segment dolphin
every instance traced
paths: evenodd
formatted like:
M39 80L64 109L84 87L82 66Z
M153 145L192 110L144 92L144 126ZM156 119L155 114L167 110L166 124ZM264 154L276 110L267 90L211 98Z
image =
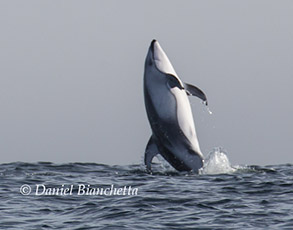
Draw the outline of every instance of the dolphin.
M147 144L144 159L147 171L151 171L151 164L153 157L158 154L162 155L165 160L178 171L192 171L196 173L203 165L203 155L200 149L193 119L191 107L189 102L188 95L198 96L207 106L207 99L202 90L190 84L183 83L176 73L170 61L157 40L153 40L150 46L145 60L144 79L144 98L147 115L151 128L152 134Z

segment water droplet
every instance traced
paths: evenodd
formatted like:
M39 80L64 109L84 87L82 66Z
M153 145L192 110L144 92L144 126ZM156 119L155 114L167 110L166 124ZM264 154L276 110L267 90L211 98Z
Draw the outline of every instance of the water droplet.
M207 109L207 110L209 114L212 114L212 112L209 108L208 106Z
M203 104L207 106L207 101L202 101Z
M202 102L206 107L209 114L212 114L212 112L209 108L208 106L208 102L206 101L202 101Z

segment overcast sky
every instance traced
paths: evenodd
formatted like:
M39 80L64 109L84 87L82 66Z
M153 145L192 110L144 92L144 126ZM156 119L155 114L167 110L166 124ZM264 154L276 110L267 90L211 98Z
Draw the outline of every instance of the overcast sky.
M293 162L292 145L293 79L293 1L259 1L255 0L249 1L169 1L113 1L109 0L85 1L22 1L2 0L0 4L0 144L1 162L23 161L30 162L42 161L63 162L91 162L111 164L121 164L142 163L145 147L151 133L145 110L143 96L143 82L144 60L152 38L157 38L167 54L182 81L196 85L207 94L212 115L207 112L200 100L194 97L190 99L193 109L196 128L202 152L206 155L215 147L222 146L233 164L258 164L263 165Z

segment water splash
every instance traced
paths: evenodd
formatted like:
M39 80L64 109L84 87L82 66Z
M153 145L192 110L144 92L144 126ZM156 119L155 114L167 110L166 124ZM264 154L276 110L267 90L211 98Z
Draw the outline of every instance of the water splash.
M232 173L236 171L237 170L233 167L232 167L226 154L221 148L213 148L215 149L211 152L209 154L205 160L204 159L204 163L203 167L199 170L199 174L221 174Z

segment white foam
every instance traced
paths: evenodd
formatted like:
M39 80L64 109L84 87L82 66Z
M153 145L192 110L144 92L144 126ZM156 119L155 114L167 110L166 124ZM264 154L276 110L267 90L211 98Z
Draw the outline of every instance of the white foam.
M237 170L233 167L232 167L226 154L221 148L213 148L215 149L211 152L209 154L205 160L204 159L204 164L203 166L199 171L200 174L223 174L232 173L236 171Z

